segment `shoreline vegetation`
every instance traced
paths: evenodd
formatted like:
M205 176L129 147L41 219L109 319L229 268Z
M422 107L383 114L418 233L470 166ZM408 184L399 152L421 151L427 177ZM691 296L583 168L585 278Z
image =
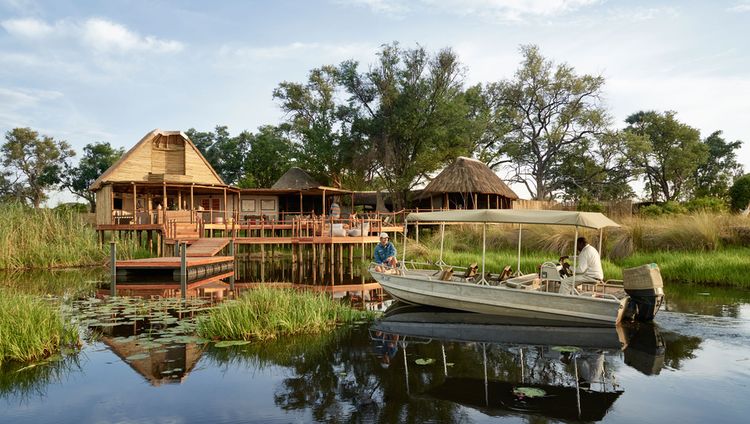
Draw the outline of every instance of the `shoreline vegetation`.
M71 322L65 320L58 306L51 300L32 295L18 293L12 290L1 290L0 295L0 365L10 362L32 362L48 358L66 347L78 347L80 343L77 327Z
M285 336L309 335L320 334L333 329L339 325L371 320L377 314L369 311L361 311L348 306L324 293L286 288L259 287L247 292L237 300L227 301L198 319L197 333L199 337L212 340L245 341L259 341L270 340Z
M97 266L101 266L109 258L109 245L102 246L98 245L96 232L93 227L86 222L83 215L73 210L63 209L32 209L17 203L0 204L0 249L3 253L0 257L0 270L11 270ZM118 259L126 259L148 256L148 252L131 239L121 239L117 244Z
M750 273L746 272L750 252L750 219L742 216L725 214L697 213L692 215L675 215L652 218L633 217L617 220L622 227L604 230L602 263L606 279L621 279L622 269L650 263L657 263L666 282L725 286L729 287L750 288ZM572 254L575 228L561 226L529 226L522 230L521 270L532 273L544 261L557 261L559 256ZM443 258L444 262L465 267L474 262L481 262L482 230L479 225L456 225L446 227ZM486 265L488 271L497 272L507 265L517 269L518 229L508 225L488 226ZM420 228L420 245L407 242L407 257L436 261L440 254L440 235L437 227ZM598 246L599 231L579 229L579 235L585 236L593 246Z

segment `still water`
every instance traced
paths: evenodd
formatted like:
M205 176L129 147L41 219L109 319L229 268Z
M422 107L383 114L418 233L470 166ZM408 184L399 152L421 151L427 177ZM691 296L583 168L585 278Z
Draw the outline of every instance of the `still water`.
M396 422L683 422L747 422L750 406L750 292L711 288L668 288L668 299L655 324L612 328L555 328L482 318L476 315L392 305L379 321L342 328L329 335L223 347L196 338L191 334L196 316L210 305L210 300L198 300L183 306L170 299L100 301L65 293L68 286L84 292L96 276L83 273L3 276L4 282L40 294L51 291L68 299L65 308L77 318L85 341L84 348L33 366L10 366L0 370L0 423L91 423Z

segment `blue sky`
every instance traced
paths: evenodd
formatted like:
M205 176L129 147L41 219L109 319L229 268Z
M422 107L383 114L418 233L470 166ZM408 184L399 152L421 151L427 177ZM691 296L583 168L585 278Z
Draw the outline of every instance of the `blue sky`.
M528 0L460 0L184 1L69 1L0 0L0 132L26 125L53 137L69 141L79 152L86 143L104 141L129 148L154 127L168 130L211 129L218 124L227 125L232 134L279 122L284 117L270 94L280 81L303 81L311 68L353 58L368 66L381 44L398 41L405 46L422 45L433 51L445 47L453 47L466 67L466 84L497 81L511 77L520 62L519 44L537 43L545 56L574 66L580 73L602 74L606 79L605 99L616 127L622 127L623 118L640 109L677 110L678 119L701 130L703 136L722 129L727 140L746 140L739 159L750 172L750 0L702 1Z

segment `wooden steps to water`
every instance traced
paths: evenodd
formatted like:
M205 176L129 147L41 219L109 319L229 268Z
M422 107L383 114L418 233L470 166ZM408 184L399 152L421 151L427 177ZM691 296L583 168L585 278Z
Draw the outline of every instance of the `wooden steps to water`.
M185 254L189 257L210 257L215 255L221 251L225 247L229 244L230 240L229 238L199 238L189 245Z

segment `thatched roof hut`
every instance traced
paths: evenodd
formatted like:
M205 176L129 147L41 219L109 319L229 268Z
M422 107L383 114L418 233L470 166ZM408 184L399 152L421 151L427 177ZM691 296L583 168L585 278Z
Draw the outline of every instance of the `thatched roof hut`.
M323 186L305 171L297 167L292 167L276 181L271 188L276 189L306 190L320 187Z
M425 187L420 198L424 202L421 206L433 209L503 209L512 207L512 201L519 198L487 165L477 160L465 157L459 157L447 167ZM428 199L430 204L425 204Z

